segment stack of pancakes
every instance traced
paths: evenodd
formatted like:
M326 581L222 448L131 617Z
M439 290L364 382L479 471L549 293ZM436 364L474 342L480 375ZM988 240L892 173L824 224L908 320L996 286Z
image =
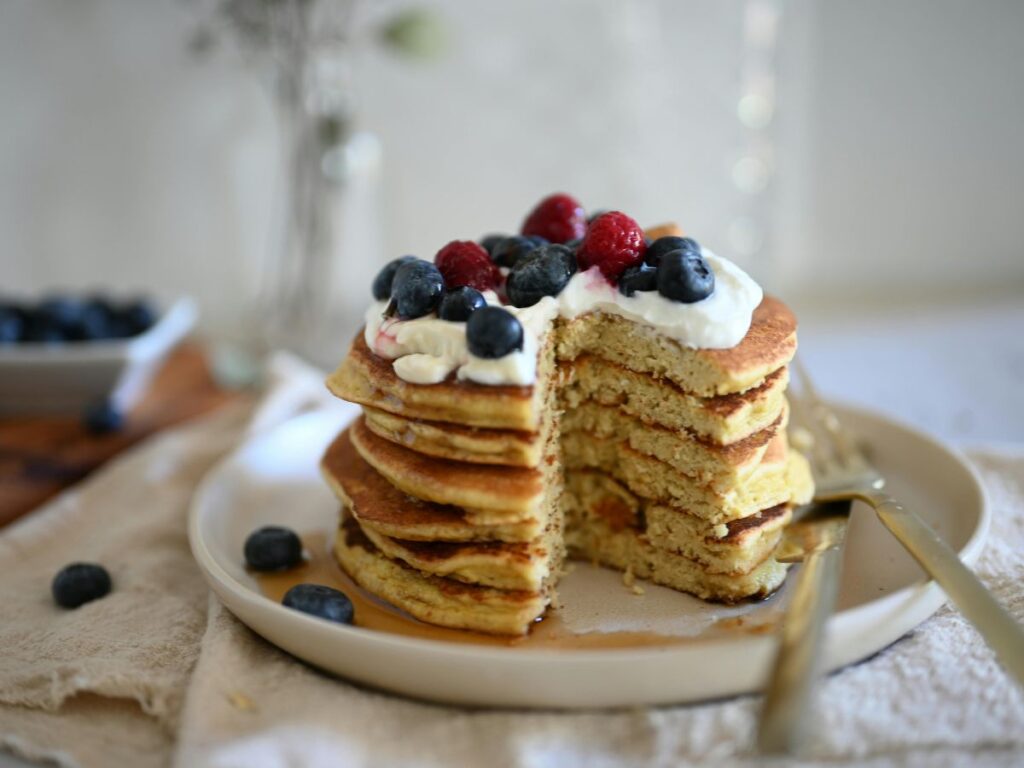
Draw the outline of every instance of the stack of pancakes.
M783 582L786 567L771 557L794 505L808 501L813 488L806 461L786 445L788 366L796 348L796 319L779 300L764 298L742 343L725 350L692 349L618 315L595 312L567 321L558 318L542 343L535 386L487 386L451 378L439 384L419 385L400 380L389 361L373 354L360 333L343 363L327 380L333 394L363 406L363 416L337 438L323 457L323 472L345 508L334 551L341 565L358 584L421 620L447 626L501 634L524 634L550 603L566 555L592 561L707 599L730 602L771 593Z

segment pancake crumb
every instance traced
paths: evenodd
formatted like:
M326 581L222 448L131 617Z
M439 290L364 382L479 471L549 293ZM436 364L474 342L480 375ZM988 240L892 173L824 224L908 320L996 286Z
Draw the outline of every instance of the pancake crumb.
M249 697L241 692L235 691L227 694L227 699L231 705L240 711L247 712L252 712L256 711L257 707L254 701Z
M622 578L623 584L627 587L631 588L635 586L635 576L632 569L632 566L628 566L623 573Z

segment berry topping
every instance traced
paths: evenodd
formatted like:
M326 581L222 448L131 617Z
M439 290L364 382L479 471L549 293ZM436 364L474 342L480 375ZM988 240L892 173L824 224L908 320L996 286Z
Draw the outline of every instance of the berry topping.
M633 296L638 291L644 292L657 290L657 270L645 262L625 269L619 279L618 288L621 293L628 297Z
M70 609L76 608L86 603L106 596L111 590L111 579L107 570L98 564L86 563L73 563L62 568L56 575L51 586L52 597L59 606Z
M380 301L387 301L391 296L394 278L397 271L403 264L416 260L415 256L404 256L393 260L384 266L377 275L373 282L372 291L374 298Z
M258 571L272 571L290 568L302 562L302 544L297 534L290 529L278 526L264 526L251 533L244 542L244 556L249 567Z
M611 281L615 282L626 268L638 264L643 258L647 247L642 229L632 218L618 211L613 211L604 214L593 220L585 234L577 255L580 268L585 270L597 265L605 277Z
M441 302L438 312L440 319L455 322L465 322L474 311L487 305L482 293L467 285L447 292Z
M350 599L340 591L324 585L303 583L290 588L283 597L282 605L329 621L346 624L352 624L354 617L354 608Z
M500 284L501 274L489 257L488 253L479 245L470 241L452 241L443 247L435 256L434 263L443 275L447 288L455 288L467 285L482 291L496 288Z
M500 234L490 234L485 236L480 240L480 244L489 255L493 254L494 247L501 241L505 239L508 235Z
M511 236L505 238L495 245L491 253L491 257L496 264L503 267L512 268L541 244L534 239L520 236Z
M644 261L648 264L655 267L659 266L662 256L670 251L681 250L701 254L700 245L694 239L674 236L666 236L657 239L652 243L645 254Z
M573 197L565 194L554 194L541 201L526 218L521 231L524 236L540 236L553 243L563 243L583 236L587 225L584 209Z
M657 273L658 292L667 298L684 303L694 303L710 296L714 290L715 284L714 274L707 262L700 254L692 251L674 250L663 255Z
M526 307L534 305L544 296L555 296L560 293L576 270L576 261L571 249L563 245L549 244L537 248L513 267L507 278L506 291L510 303L517 307Z
M518 319L507 310L494 306L488 306L475 311L468 319L466 331L468 348L471 353L479 358L492 359L500 358L514 351L523 349L524 341L524 333L522 325Z
M444 292L445 284L441 273L436 266L423 260L415 259L399 266L394 276L391 294L396 314L402 320L414 319L431 313L438 305Z
M101 400L86 407L82 415L82 422L87 431L91 434L96 435L106 434L118 431L123 428L125 419L123 413L116 408L109 400Z

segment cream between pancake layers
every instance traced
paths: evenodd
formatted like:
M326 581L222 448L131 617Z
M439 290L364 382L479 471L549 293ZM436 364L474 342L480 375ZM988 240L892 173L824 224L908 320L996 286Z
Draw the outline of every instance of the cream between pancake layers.
M813 488L806 461L787 444L786 367L796 350L796 321L780 301L767 296L754 307L739 342L724 348L697 348L665 331L673 307L658 305L659 328L645 321L642 313L609 308L603 287L589 310L574 296L572 313L553 313L532 329L533 376L524 383L481 383L459 375L467 361L457 362L442 380L425 384L402 377L403 366L370 348L376 334L361 332L327 383L333 394L363 406L363 417L337 438L325 454L321 469L344 508L334 551L341 565L358 584L422 621L497 634L523 634L547 608L567 557L594 561L705 599L729 602L771 594L785 579L786 567L771 556L795 505L809 501ZM715 271L742 272L721 258ZM701 301L679 307L690 320ZM715 290L728 290L729 281L718 281Z

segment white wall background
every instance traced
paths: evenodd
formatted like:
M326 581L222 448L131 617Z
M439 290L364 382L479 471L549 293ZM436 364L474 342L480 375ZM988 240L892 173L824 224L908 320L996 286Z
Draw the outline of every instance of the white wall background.
M572 191L591 207L621 207L645 222L676 218L697 238L745 263L767 286L793 297L879 299L908 294L946 300L953 294L1024 294L1024 155L1019 134L1024 123L1024 2L917 0L840 3L787 2L777 43L779 86L776 118L765 134L772 172L766 194L752 197L734 184L734 164L750 149L751 135L735 117L749 55L742 46L746 15L755 1L434 0L450 27L451 50L441 62L415 66L368 48L357 59L361 126L379 134L384 148L385 256L411 251L427 256L449 239L515 227L534 200L554 189ZM200 296L208 330L222 336L243 336L261 262L268 244L274 174L272 114L258 81L230 51L199 60L185 51L197 10L186 0L6 0L0 7L0 292L101 285ZM748 255L736 239L736 223L750 217L767 228L764 247ZM396 6L391 2L373 5L364 25Z

